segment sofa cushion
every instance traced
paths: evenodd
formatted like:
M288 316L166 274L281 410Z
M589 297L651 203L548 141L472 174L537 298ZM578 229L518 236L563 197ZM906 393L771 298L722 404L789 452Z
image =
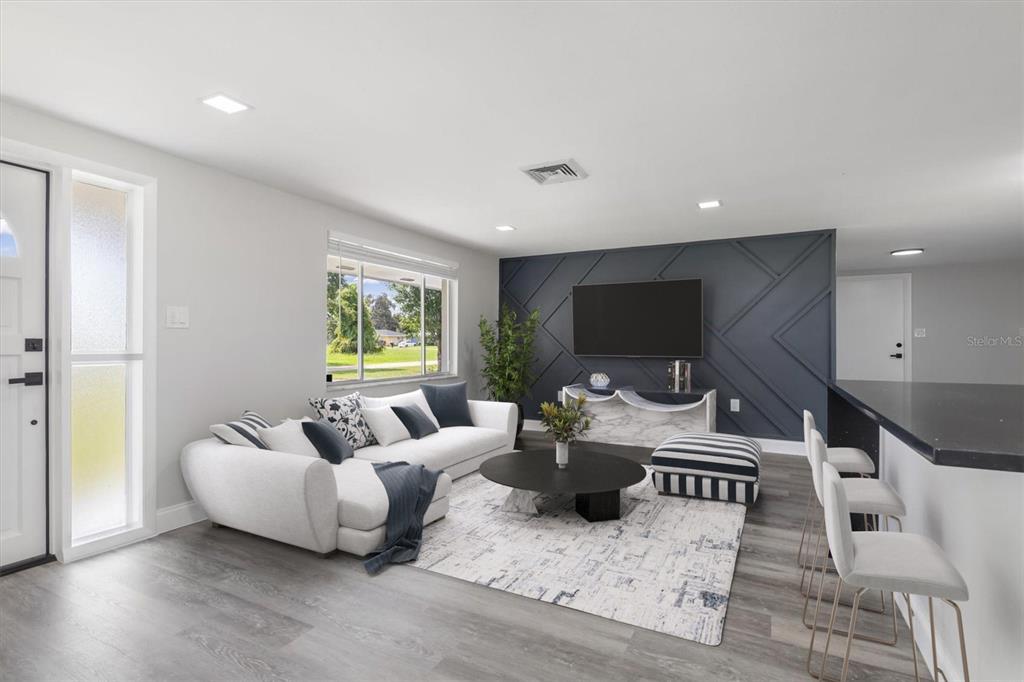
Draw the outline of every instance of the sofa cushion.
M466 381L442 385L423 384L421 388L428 404L437 420L440 427L473 426L473 422L470 415L466 390Z
M309 399L310 405L316 410L320 417L335 426L355 449L374 444L376 441L372 431L361 414L361 395L357 392L337 398L325 398Z
M210 426L211 433L224 443L260 449L269 449L265 443L259 438L258 428L266 428L271 426L267 420L259 414L249 410L245 410L240 420Z
M422 464L433 469L443 469L493 450L507 446L508 435L505 431L478 427L447 427L420 439L403 441L384 447L377 445L356 450L355 457L375 461L403 461L415 464Z
M320 456L332 464L339 464L344 460L353 456L354 452L352 446L336 428L327 421L302 421L303 432L317 450Z
M271 450L311 457L320 457L317 449L304 432L302 425L303 421L312 421L307 417L300 420L288 419L276 426L267 428L261 427L257 429L259 437Z
M439 430L423 412L420 408L414 405L396 405L389 407L401 421L408 431L412 439L419 439L430 434L435 433Z
M338 521L341 526L367 531L372 530L386 523L389 505L386 490L375 472L371 461L350 458L333 467L338 491ZM452 482L449 475L442 473L437 480L433 500L438 500L447 496L451 490Z
M391 407L362 407L361 413L373 432L378 444L385 447L400 441L410 439L410 433L402 421L394 412Z
M399 405L414 405L420 408L432 423L439 428L441 428L425 397L421 390L416 390L407 393L379 398L366 396L362 396L362 404L367 407L387 407Z

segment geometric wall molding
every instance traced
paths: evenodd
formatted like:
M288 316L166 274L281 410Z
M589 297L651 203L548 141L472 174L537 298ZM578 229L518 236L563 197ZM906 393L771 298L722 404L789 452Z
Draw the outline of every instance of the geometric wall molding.
M578 357L571 352L571 289L572 285L701 277L704 282L704 358L692 362L695 385L718 389L718 431L763 438L802 439L802 409L810 409L821 423L826 425L827 383L834 373L835 232L830 230L757 237L501 259L500 264L500 299L521 315L539 308L541 321L536 340L536 378L523 401L527 419L538 417L540 401L554 401L561 386L585 380L592 372L604 371L616 382L643 388L666 387L668 361L646 359ZM742 401L738 414L728 410L732 397Z

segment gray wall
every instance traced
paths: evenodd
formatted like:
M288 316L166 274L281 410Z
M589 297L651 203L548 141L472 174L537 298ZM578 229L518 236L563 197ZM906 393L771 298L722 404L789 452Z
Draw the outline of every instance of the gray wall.
M697 386L718 389L718 431L770 438L802 439L801 410L810 408L823 425L826 419L826 383L833 373L833 307L835 248L834 230L753 238L503 259L500 264L501 300L519 313L540 308L542 324L537 340L536 380L524 402L527 418L537 418L539 401L555 400L561 386L585 380L594 371L607 372L615 383L654 388L666 386L667 360L577 357L571 351L571 286L585 284L699 277L704 279L704 358L694 362L694 376ZM740 412L728 412L730 398L741 399Z
M970 337L1024 337L1024 260L1008 261L851 272L840 274L911 273L912 327L926 329L925 338L912 338L912 377L913 381L1024 384L1024 346L1008 344L971 345Z
M263 412L272 422L309 413L308 397L325 395L324 320L326 303L324 291L327 233L330 229L457 261L460 265L458 312L459 374L468 380L474 396L479 393L479 346L476 325L480 316L495 317L498 302L493 284L498 274L498 257L458 246L282 191L139 144L3 102L2 115L4 137L157 178L158 201L157 318L162 321L165 305L190 305L190 329L166 329L161 322L157 340L157 506L168 507L190 499L178 466L181 448L189 441L209 436L208 425L236 417L244 408ZM412 379L407 383L364 390L376 395L414 390L422 380Z

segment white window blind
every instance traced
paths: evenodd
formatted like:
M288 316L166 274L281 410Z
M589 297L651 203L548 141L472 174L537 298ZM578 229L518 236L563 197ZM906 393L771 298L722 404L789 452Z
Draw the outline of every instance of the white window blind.
M458 280L458 263L435 257L403 252L342 235L332 234L328 242L328 253L357 261L410 270L424 274L437 276L452 280Z

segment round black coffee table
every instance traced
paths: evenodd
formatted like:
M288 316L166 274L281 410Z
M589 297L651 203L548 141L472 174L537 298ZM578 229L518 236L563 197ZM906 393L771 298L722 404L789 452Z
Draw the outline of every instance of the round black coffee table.
M514 488L502 506L502 510L538 514L533 498L536 493L570 493L576 495L576 512L590 522L620 519L620 491L644 479L647 471L640 464L617 456L591 451L579 446L571 446L568 466L562 470L556 465L554 448L522 451L496 456L481 464L479 471L487 480Z

